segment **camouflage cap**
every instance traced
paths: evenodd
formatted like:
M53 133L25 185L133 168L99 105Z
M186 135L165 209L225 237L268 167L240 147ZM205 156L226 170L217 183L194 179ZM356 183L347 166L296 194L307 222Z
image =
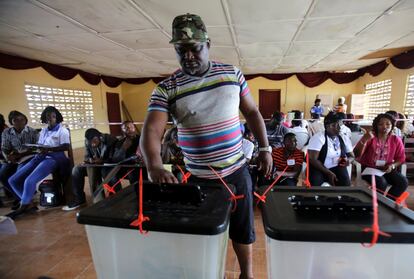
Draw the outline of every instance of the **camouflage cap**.
M170 42L171 44L180 43L192 43L205 42L209 41L209 39L206 28L200 16L192 14L186 13L188 14L176 16L172 24L172 39Z

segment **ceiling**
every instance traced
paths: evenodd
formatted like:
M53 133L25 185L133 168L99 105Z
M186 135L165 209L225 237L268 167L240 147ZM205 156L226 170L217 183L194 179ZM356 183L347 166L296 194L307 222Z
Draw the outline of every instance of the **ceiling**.
M204 19L211 41L210 59L236 65L246 74L265 73L281 73L354 70L380 61L385 58L363 59L359 58L384 49L414 46L414 0L255 0L85 0L0 0L0 52L48 62L94 73L125 78L162 76L172 73L178 66L173 48L168 43L171 37L171 23L174 17L188 12L198 14Z

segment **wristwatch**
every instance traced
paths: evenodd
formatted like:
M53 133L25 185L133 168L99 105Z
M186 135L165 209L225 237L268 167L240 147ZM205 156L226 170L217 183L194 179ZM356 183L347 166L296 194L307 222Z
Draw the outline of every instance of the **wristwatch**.
M393 170L395 170L396 166L395 168L395 164L391 164L392 171Z
M270 146L266 146L264 147L259 147L258 150L260 152L267 152L271 153L272 151L272 147Z

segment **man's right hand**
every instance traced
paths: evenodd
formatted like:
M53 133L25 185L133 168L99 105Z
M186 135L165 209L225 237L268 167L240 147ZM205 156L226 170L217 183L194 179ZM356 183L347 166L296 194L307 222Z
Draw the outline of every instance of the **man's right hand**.
M19 154L16 154L12 153L7 156L7 157L10 162L15 164L20 158Z
M178 181L176 177L170 172L166 170L163 168L156 168L154 169L148 169L148 174L151 181L155 183L178 183Z

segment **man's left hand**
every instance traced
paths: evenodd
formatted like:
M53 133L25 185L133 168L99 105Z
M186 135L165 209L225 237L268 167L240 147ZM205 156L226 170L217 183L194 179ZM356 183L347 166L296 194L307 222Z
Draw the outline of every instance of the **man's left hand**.
M257 158L257 162L258 170L259 170L267 177L271 175L272 167L273 163L271 154L268 152L259 152L259 154Z

